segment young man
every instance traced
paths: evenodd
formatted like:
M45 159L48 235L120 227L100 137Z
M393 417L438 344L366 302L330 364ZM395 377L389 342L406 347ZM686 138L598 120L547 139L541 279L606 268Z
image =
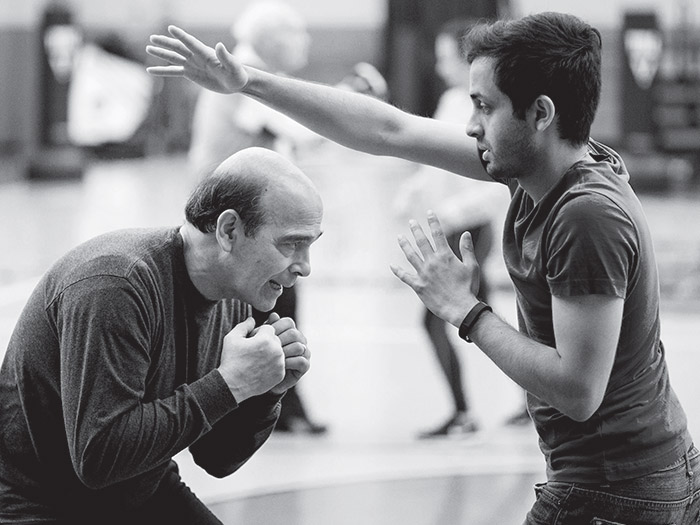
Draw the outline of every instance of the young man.
M250 148L232 156L194 190L186 206L186 222L179 228L125 230L104 234L70 251L47 272L32 294L13 332L0 374L0 523L92 524L99 523L221 523L181 482L173 456L188 447L198 465L214 476L223 477L237 470L267 440L277 420L281 396L310 368L306 339L290 319L272 314L265 325L255 328L250 306L270 311L283 290L310 273L309 246L321 235L322 203L311 181L286 159L264 148Z
M414 289L429 309L453 325L529 393L528 401L548 467L548 482L537 488L537 498L526 523L695 523L700 517L700 456L688 432L685 415L670 385L660 332L658 282L652 242L639 201L630 188L624 163L614 151L588 138L600 94L600 34L577 17L556 13L541 13L518 20L497 22L471 32L468 41L473 112L465 131L477 141L478 155L466 149L463 126L410 115L372 99L290 79L275 77L237 64L219 44L214 51L180 29L171 27L171 37L154 36L148 52L172 64L149 69L153 74L185 77L219 92L242 92L272 105L318 132L349 147L376 154L398 156L473 177L482 175L508 185L513 195L504 225L504 259L515 287L520 331L514 330L475 298L480 275L468 234L461 238L462 263L450 250L436 216L428 215L433 244L415 221L410 224L417 248L402 236L399 241L414 271L393 267L395 275ZM475 159L483 164L485 175L472 169Z

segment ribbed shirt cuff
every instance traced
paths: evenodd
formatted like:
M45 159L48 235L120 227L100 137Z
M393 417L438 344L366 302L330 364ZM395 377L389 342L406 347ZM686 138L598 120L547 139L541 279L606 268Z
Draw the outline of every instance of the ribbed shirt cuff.
M205 414L210 425L213 425L231 411L238 407L238 403L218 370L214 369L200 379L190 384L189 387L201 408Z

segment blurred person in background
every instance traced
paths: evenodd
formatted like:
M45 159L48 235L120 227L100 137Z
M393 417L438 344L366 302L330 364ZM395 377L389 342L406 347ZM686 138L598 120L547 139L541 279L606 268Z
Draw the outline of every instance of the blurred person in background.
M477 261L482 269L491 252L493 243L493 222L497 214L507 207L508 193L504 187L476 180L456 177L451 173L428 166L423 166L400 188L395 203L396 211L405 219L421 216L431 208L440 218L450 247L459 256L459 239L464 231L470 231ZM463 37L475 24L477 20L453 19L439 29L435 42L436 71L447 87L440 97L434 118L451 122L462 123L470 118L473 106L469 93L469 66L462 45ZM424 311L423 323L449 388L453 404L453 411L447 420L436 428L420 433L419 438L465 435L478 431L478 422L470 411L469 397L465 389L460 358L447 330L448 323L436 316L427 307ZM489 284L487 276L482 274L478 295L480 301L489 302ZM471 143L476 148L476 140L467 138Z
M188 154L191 169L196 178L203 178L224 159L236 151L250 146L267 147L293 159L299 149L307 150L319 145L324 139L295 121L257 101L243 95L229 96L203 89L198 94L193 117L191 142ZM231 28L235 43L232 53L240 62L254 68L282 75L292 75L308 65L311 40L303 16L287 3L277 0L264 0L252 3L237 16ZM359 62L336 86L385 98L387 87L383 78L371 64Z
M51 267L33 291L13 331L0 373L0 524L86 525L221 524L182 481L173 457L187 447L197 465L219 479L236 471L266 442L278 418L281 398L308 370L310 356L305 337L290 319L273 314L257 329L250 309L271 310L283 290L310 273L309 247L321 234L322 202L312 182L293 164L273 151L253 147L232 155L194 189L185 207L186 221L179 227L124 230L103 234L73 249Z
M292 155L295 147L322 139L296 122L256 101L244 96L226 96L203 89L198 93L193 116L191 141L188 156L192 171L197 179L207 176L221 161L237 151L251 146L264 147L275 150L288 157ZM237 16L230 30L236 42L232 53L243 63L255 68L284 75L295 73L307 65L311 40L305 22L299 13L285 2L274 0L265 0L252 3Z
M202 89L198 94L193 116L191 141L188 156L191 170L197 180L206 177L221 161L237 151L252 146L270 148L292 159L298 147L320 140L318 136L289 118L243 95L227 96ZM307 65L310 41L305 22L299 13L285 2L268 0L252 3L237 17L230 30L236 42L232 52L241 62L256 68L283 74L294 73ZM296 387L289 390L282 403L283 408L276 426L277 431L292 431L322 434L327 428L310 420ZM298 320L296 287L284 288L274 310L281 316ZM253 315L258 324L263 323L269 314L254 308Z
M228 96L202 89L198 94L193 117L191 142L188 155L192 173L198 179L204 177L226 157L244 148L253 146L269 148L291 159L295 159L300 150L307 151L320 145L324 139L293 120L248 97L241 95ZM232 53L242 64L283 75L290 75L303 69L308 63L311 40L303 16L285 2L274 0L266 0L252 3L237 16L231 28L235 43ZM318 435L327 432L327 426L312 421L296 387L288 391L282 403L282 411L276 427L278 431ZM340 86L348 89L382 95L387 91L381 76L370 64L360 63L341 81ZM298 291L294 288L285 288L275 307L275 311L282 317L289 317L298 322ZM264 322L269 313L254 309L254 317L260 323Z
M152 35L148 52L169 64L148 69L151 74L184 77L222 93L245 93L272 105L318 132L346 146L372 154L394 156L509 186L511 199L504 226L503 257L516 292L519 331L513 328L477 298L480 274L468 231L460 238L461 261L450 248L435 213L428 213L429 234L413 219L409 224L415 244L402 234L398 241L413 270L391 265L395 275L414 290L429 309L452 325L528 393L528 404L547 466L547 482L536 485L536 500L525 521L530 525L600 523L692 524L700 520L700 455L690 434L685 413L670 383L661 330L659 284L653 242L642 207L629 182L630 176L619 153L591 138L590 131L600 97L602 40L598 31L576 16L546 11L518 19L477 26L467 37L473 115L465 126L413 115L374 99L295 79L288 79L250 69L235 61L221 44L212 49L177 27L171 26L168 35ZM477 140L477 151L468 148L465 133ZM484 171L473 170L473 160L482 163Z

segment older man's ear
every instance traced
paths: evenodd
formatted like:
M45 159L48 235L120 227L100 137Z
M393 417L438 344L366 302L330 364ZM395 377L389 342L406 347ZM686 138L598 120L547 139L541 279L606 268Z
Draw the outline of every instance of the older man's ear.
M234 247L236 239L239 235L244 235L243 224L242 220L238 212L232 209L229 209L222 212L217 219L216 234L217 241L223 250L230 252Z

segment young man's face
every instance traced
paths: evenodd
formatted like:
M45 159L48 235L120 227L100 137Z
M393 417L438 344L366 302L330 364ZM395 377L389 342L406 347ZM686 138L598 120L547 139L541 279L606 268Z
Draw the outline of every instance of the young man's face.
M526 120L518 118L514 113L511 100L495 85L494 68L494 60L490 58L476 58L470 67L470 92L474 107L473 115L467 124L467 132L469 136L476 138L480 158L488 174L496 180L520 177L527 173L534 155L533 133Z
M307 277L311 272L309 251L310 247L321 235L322 205L317 194L300 195L293 197L280 191L273 190L264 196L264 205L267 211L266 221L253 236L238 235L231 257L226 285L229 289L228 297L235 297L264 312L272 310L284 287L290 287L294 285L298 277Z

